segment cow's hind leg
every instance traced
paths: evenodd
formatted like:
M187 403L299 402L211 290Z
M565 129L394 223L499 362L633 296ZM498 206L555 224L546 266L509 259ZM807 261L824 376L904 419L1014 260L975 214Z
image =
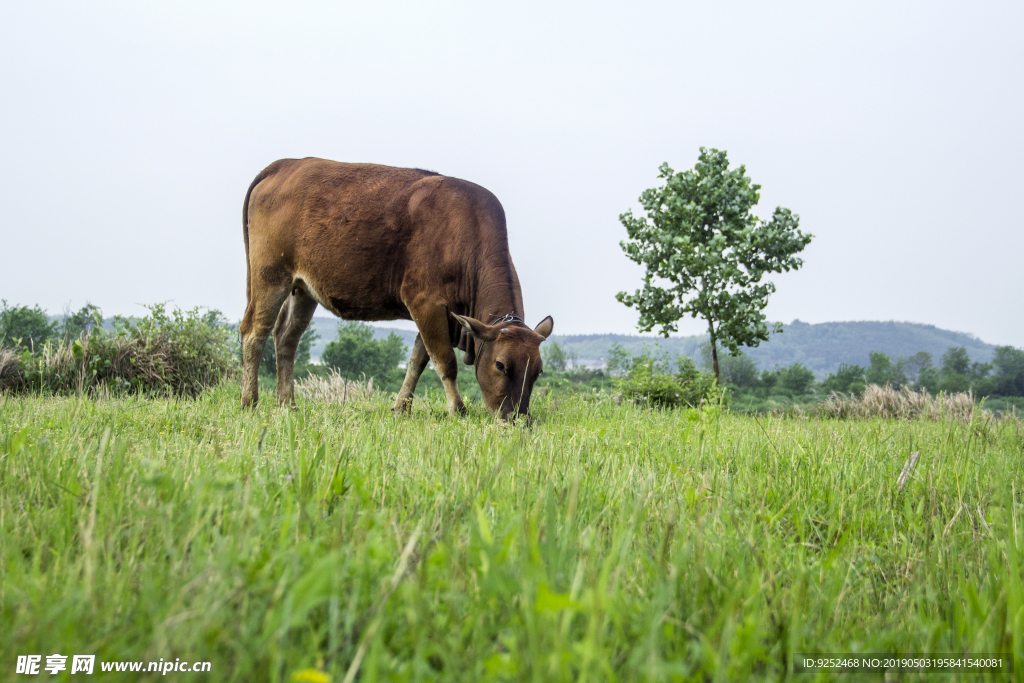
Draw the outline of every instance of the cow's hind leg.
M418 334L415 340L408 364L405 379L399 392L393 409L396 414L410 412L413 400L413 393L420 377L430 358L422 339L422 335Z
M258 400L258 379L259 367L267 339L270 334L279 311L289 291L287 287L271 289L267 288L254 289L248 301L246 311L240 326L243 362L242 394L241 401L242 407L256 407Z
M277 378L277 397L279 405L294 404L294 363L299 342L313 316L317 303L300 287L294 287L291 294L280 310L274 330Z

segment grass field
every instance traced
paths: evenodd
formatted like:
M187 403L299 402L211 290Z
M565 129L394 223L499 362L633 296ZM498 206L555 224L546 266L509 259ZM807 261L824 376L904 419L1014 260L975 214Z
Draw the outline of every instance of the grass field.
M98 674L117 680L342 681L357 660L359 680L701 681L763 679L828 680L827 674L791 674L792 655L801 652L1013 652L1017 672L986 681L1024 678L1024 533L1021 505L1024 429L1018 422L944 423L761 418L709 411L650 411L599 397L547 395L534 403L535 424L529 429L497 425L474 403L467 419L448 418L438 397L418 403L411 418L395 419L387 397L348 406L302 404L293 412L262 404L254 414L239 411L236 386L224 386L191 400L0 397L0 679L13 679L17 655L95 654L98 660L199 660L212 662L210 674ZM921 457L902 491L896 481L913 451ZM962 674L929 674L928 681L961 680Z

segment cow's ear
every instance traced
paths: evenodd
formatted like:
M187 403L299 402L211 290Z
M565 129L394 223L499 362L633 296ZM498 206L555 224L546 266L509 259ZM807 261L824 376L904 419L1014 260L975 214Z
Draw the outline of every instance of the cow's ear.
M534 331L538 334L546 339L550 336L553 330L553 320L550 315L548 316L538 324Z
M495 326L491 326L469 317L451 313L452 316L476 339L485 342L491 342L496 338L499 330Z

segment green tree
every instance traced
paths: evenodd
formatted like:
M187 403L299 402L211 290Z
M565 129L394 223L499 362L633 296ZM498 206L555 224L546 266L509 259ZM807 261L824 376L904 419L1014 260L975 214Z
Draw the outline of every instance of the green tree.
M918 390L924 390L933 393L939 390L939 386L942 376L940 368L931 365L922 368L918 376L915 386Z
M814 372L800 363L795 363L785 368L782 368L779 372L779 385L790 392L794 395L800 395L808 393L811 385L815 379Z
M950 347L942 357L941 374L938 384L938 389L950 393L964 392L970 390L982 395L993 392L996 383L987 377L993 366L989 363L971 362L965 347Z
M542 357L544 366L548 371L555 372L564 372L567 367L568 355L561 345L552 341L542 346Z
M851 365L842 363L836 372L828 376L822 384L822 388L828 392L847 393L855 393L862 392L865 386L866 380L865 376L866 374L865 368L858 365Z
M787 208L778 207L768 222L750 213L760 198L759 187L746 176L744 165L730 171L726 151L701 149L695 169L677 173L665 163L659 169L659 178L665 178L665 186L644 190L639 200L648 216L636 219L630 210L619 216L630 239L619 243L629 259L646 267L643 289L631 293L619 292L616 299L640 312L639 329L646 332L658 325L666 338L684 315L703 318L708 325L715 378L720 378L717 347L720 343L735 355L739 346L755 346L768 339L769 331L763 311L775 286L763 279L766 274L800 268L802 260L796 256L813 238L798 231L799 217Z
M967 376L970 371L970 360L966 347L961 346L959 347L950 347L943 355L941 359L941 367L943 375L957 374Z
M870 355L870 364L865 374L866 383L881 386L889 385L897 388L907 384L907 379L904 367L906 361L901 356L895 364L886 353L874 350Z
M38 349L47 341L56 336L57 328L56 324L50 321L44 310L37 306L30 308L26 306L15 307L9 306L6 300L0 300L0 346L31 350Z
M1004 396L1024 396L1024 350L1020 350L1010 346L1003 346L996 349L993 356L993 364L996 369L995 379L996 385L996 392Z
M730 355L719 359L720 379L723 384L728 384L741 388L752 389L758 387L761 383L757 363L754 359L740 351L735 355ZM713 356L710 343L705 343L700 346L703 367L708 370L713 370Z
M401 338L393 332L385 339L375 340L372 326L359 322L341 322L338 326L336 339L328 342L321 357L323 363L337 370L340 375L349 379L358 379L364 376L381 379L394 370L407 354L407 349Z
M67 308L59 327L59 336L64 340L73 340L84 336L93 329L102 327L103 320L101 309L87 302L79 311L73 313Z
M622 377L629 373L632 365L632 356L624 347L617 343L613 343L610 348L606 362L606 371L612 377Z
M921 351L909 357L900 357L900 365L905 376L907 384L917 385L920 379L921 373L932 367L932 357L929 352Z

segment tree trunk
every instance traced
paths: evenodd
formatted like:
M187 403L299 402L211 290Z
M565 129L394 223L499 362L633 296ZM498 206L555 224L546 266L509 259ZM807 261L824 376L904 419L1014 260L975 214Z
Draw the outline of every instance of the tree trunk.
M709 319L709 332L714 374L716 382L720 384L720 377L719 364L717 352L717 341L713 324Z

